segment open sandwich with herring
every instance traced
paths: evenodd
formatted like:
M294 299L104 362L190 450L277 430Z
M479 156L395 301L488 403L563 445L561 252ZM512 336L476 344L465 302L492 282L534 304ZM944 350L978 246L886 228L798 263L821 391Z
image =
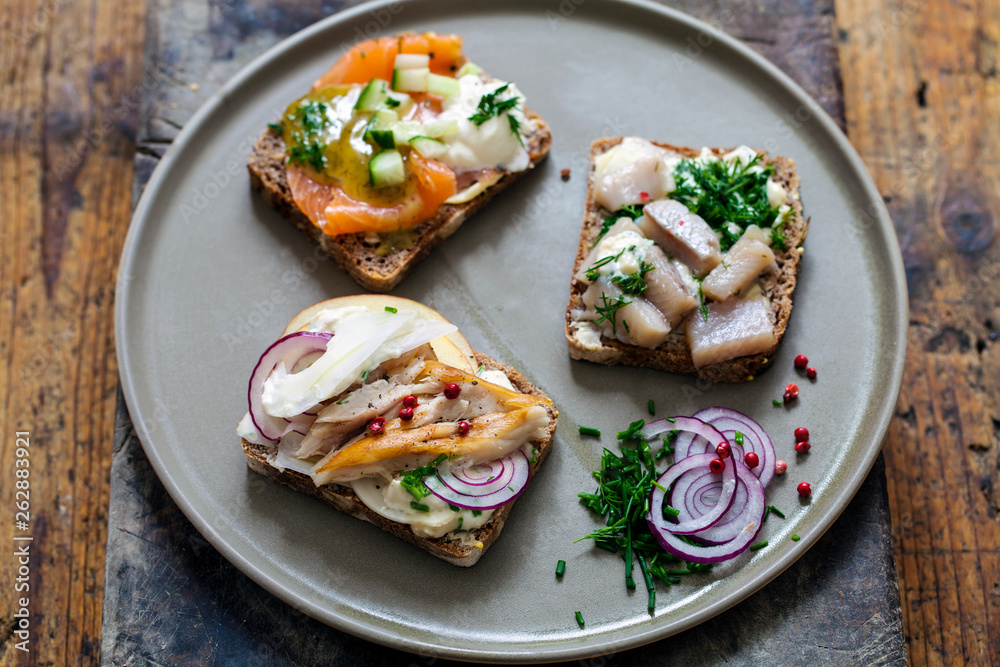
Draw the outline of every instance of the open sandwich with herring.
M720 382L746 382L768 366L786 329L808 224L801 207L798 175L793 160L743 146L733 149L680 147L633 137L599 139L592 144L587 201L566 315L566 333L571 357L601 363L651 367Z

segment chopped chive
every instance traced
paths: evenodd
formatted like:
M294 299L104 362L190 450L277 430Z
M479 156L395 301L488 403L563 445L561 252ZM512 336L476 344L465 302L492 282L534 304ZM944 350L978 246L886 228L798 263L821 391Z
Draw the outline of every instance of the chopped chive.
M456 530L462 530L464 521L464 517L459 517L458 525L457 526Z
M673 570L667 571L667 575L686 575L695 573L690 569L685 569L683 570Z
M398 311L398 309L394 307L389 306L385 306L385 311L391 313L396 314Z
M410 506L412 509L424 512L429 512L430 510L429 506L415 501L411 501Z
M665 420L671 424L676 423L676 419L672 418L666 418Z
M580 611L576 611L575 614L576 620L580 628L583 629L585 626L585 622L582 614Z
M650 483L665 493L669 491L655 480ZM665 513L669 510L677 511L673 508L668 506L668 507L664 509ZM676 514L672 515L676 517Z
M477 370L476 374L477 376L481 374L484 370L485 368L486 367L482 364L481 363Z
M669 505L668 505L663 508L663 514L666 516L675 517L675 518L679 516L679 510ZM659 483L655 485L660 486Z
M798 541L800 540L800 536L796 534L792 534L790 538L794 541Z
M766 540L761 542L760 542L751 546L750 549L752 551L756 551L767 546L768 545L768 541Z
M655 413L655 405L653 399L649 399L647 405L648 411L651 416L656 414Z
M655 589L645 560L640 552L635 552L644 578L648 593L648 601L647 608L649 613L653 613L655 609Z
M580 425L578 428L580 435L599 437L602 435L599 429L594 428Z
M449 504L449 509L454 512L459 512L462 510L459 507L451 504Z
M766 509L767 511L776 515L783 519L787 517L777 508L773 506L768 505Z
M677 584L681 583L681 578L677 576L667 576L667 581L672 584Z
M742 432L736 431L735 432L735 443L741 446L744 444L744 436Z
M775 399L772 402L773 405L779 407L783 405L782 401Z
M562 577L565 572L565 568L566 564L564 560L558 560L555 572L557 577Z
M481 515L482 513L482 511L478 510L472 510L472 513L473 517L477 517Z

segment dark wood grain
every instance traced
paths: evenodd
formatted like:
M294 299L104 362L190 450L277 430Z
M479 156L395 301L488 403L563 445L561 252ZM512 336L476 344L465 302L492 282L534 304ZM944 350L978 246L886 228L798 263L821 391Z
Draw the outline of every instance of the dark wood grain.
M97 664L99 651L110 466L117 382L112 315L116 269L130 214L129 189L133 180L132 157L141 95L144 3L113 4L109 2L52 0L17 2L4 0L0 6L0 369L0 538L4 542L0 562L0 664ZM23 531L15 526L15 432L30 433L29 528ZM26 652L19 650L15 624L20 597L28 599ZM20 566L13 549L29 544L27 581L15 582ZM31 542L14 543L14 535L33 538ZM28 583L29 590L15 590L15 584Z
M150 468L120 402L113 462L103 652L104 661L113 664L178 663L311 664L320 660L338 665L435 664L442 662L375 646L320 624L272 597L229 564L198 534L177 509ZM882 461L881 457L849 509L817 546L760 593L711 622L666 641L588 663L632 665L789 664L902 664L906 662ZM187 32L171 18L184 7L203 13L203 2L191 0L177 4L151 3L147 58L171 80L147 95L139 130L140 153L136 163L137 185L148 176L163 148L204 99L251 57L287 33L322 16L333 8L262 0L237 7L212 5L208 29ZM843 116L831 4L696 2L689 0L675 5L751 43L795 78L842 124Z
M866 162L892 214L901 244L910 295L909 355L895 419L884 448L889 473L889 493L909 650L915 665L1000 665L1000 344L1000 248L997 243L1000 124L997 71L1000 12L995 3L933 1L872 4L861 0L836 0L849 136Z

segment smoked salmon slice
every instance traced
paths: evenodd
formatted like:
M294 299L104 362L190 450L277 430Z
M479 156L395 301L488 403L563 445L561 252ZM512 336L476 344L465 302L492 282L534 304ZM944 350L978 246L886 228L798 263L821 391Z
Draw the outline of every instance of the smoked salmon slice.
M396 56L400 53L430 55L430 69L434 74L451 75L467 61L462 52L462 38L453 34L442 35L432 32L367 40L354 46L314 83L313 90L318 90L329 86L341 84L367 84L373 77L391 81Z

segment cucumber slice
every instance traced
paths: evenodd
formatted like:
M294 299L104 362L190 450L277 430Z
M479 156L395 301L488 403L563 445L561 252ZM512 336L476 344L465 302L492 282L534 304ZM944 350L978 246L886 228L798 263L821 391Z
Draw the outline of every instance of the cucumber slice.
M392 88L398 91L421 92L426 92L428 88L428 78L430 73L429 68L420 68L418 69L395 69L393 75Z
M474 75L478 76L480 72L479 68L473 62L467 62L463 64L456 74L456 78L460 78L467 75Z
M363 139L370 141L376 141L373 135L374 131L382 130L391 131L392 127L398 123L399 117L395 111L386 109L378 109L372 113L372 116L365 128Z
M369 170L371 186L376 188L394 185L401 183L405 180L405 170L401 154L397 151L389 149L381 152L373 156L369 162Z
M355 110L364 111L373 111L379 107L386 98L388 82L374 77L365 87L362 91L354 107Z
M423 135L434 138L442 138L458 132L459 126L457 119L452 119L448 120L433 120L426 122L423 126Z
M389 129L372 129L367 132L372 140L379 146L388 149L394 149L396 145L393 132Z
M384 106L389 109L393 110L400 116L404 116L413 105L413 100L407 93L390 90L387 90L384 102Z
M436 139L425 136L417 136L410 139L410 144L421 156L433 159L439 158L447 152L448 148L446 144Z
M450 77L431 73L428 76L428 87L426 91L446 97L450 97L459 94L460 90L460 85L457 79Z
M416 136L424 135L425 133L420 123L413 121L402 121L393 125L391 129L394 135L394 140L397 145L403 145L408 144L411 139Z
M429 68L430 60L429 54L398 54L395 59L394 64L394 69L412 69Z

